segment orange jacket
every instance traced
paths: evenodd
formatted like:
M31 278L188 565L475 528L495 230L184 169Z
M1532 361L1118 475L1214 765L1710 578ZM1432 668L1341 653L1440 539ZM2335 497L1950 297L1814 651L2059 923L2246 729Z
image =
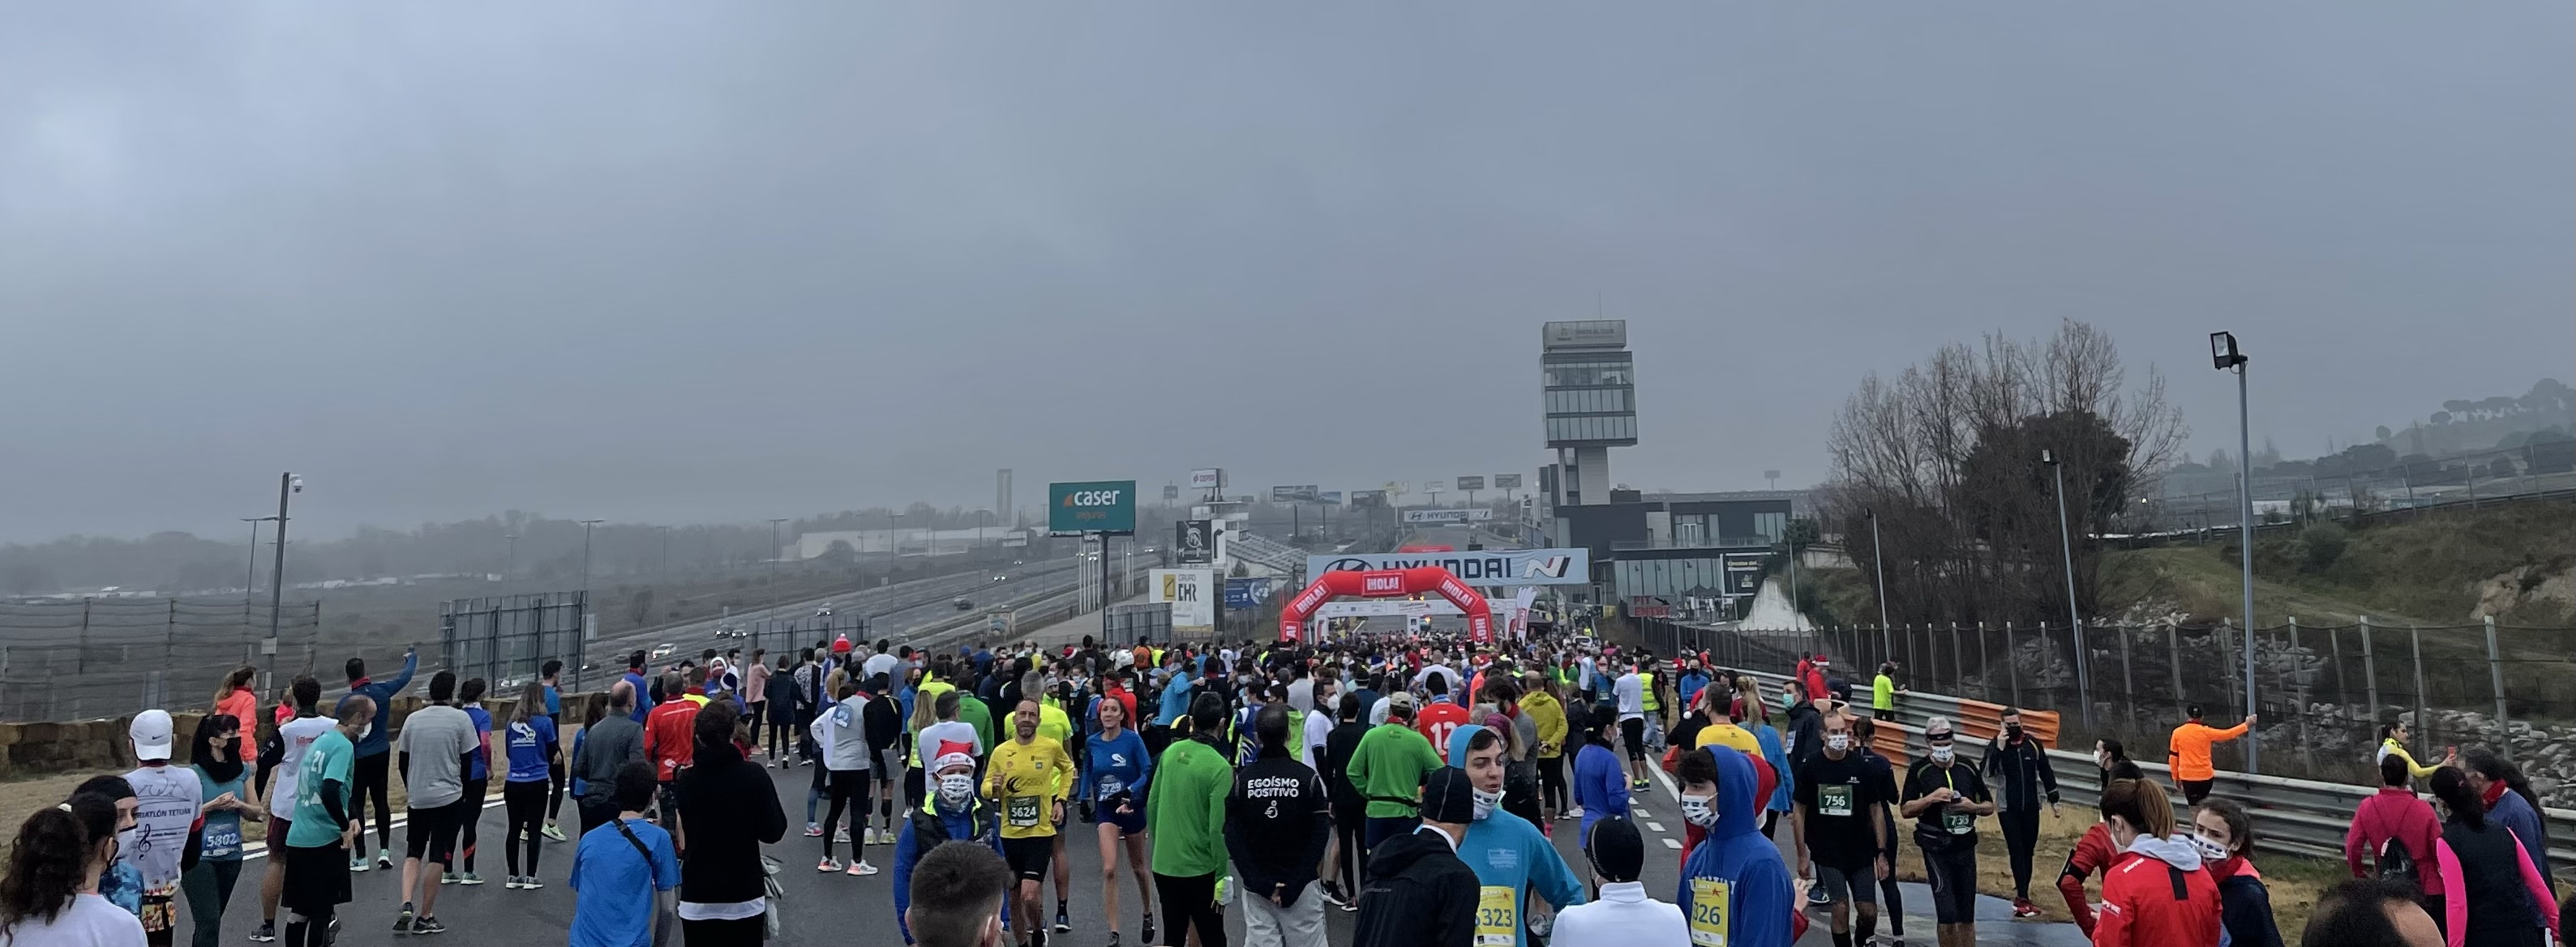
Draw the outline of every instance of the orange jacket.
M2234 740L2247 734L2248 724L2241 722L2234 727L2223 729L2214 728L2192 720L2174 729L2169 738L2169 768L2175 781L2198 781L2214 779L2215 773L2211 760L2211 748L2214 742Z

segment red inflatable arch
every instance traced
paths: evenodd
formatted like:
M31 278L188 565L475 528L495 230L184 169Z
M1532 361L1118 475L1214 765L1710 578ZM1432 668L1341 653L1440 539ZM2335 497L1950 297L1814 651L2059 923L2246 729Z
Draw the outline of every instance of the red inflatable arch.
M1335 598L1347 596L1369 598L1393 597L1436 592L1464 611L1473 642L1488 643L1493 639L1492 619L1486 599L1444 569L1433 565L1406 569L1326 572L1283 606L1280 628L1280 641L1301 641L1308 622L1322 605Z

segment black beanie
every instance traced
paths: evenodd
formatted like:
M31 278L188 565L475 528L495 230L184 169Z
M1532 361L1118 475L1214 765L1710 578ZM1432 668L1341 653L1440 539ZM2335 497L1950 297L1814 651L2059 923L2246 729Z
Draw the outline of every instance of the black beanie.
M1443 767L1431 772L1425 779L1420 815L1427 821L1457 824L1472 823L1475 817L1473 787L1469 777L1464 770L1456 767Z
M1634 823L1625 817L1607 816L1596 822L1585 845L1594 866L1605 880L1616 882L1637 880L1640 876L1645 854L1641 836Z

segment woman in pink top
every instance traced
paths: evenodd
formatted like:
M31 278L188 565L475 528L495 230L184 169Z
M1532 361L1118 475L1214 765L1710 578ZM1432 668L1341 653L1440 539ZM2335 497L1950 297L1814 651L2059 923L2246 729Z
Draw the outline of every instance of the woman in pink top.
M755 751L764 728L767 709L767 685L772 672L765 660L766 649L755 649L742 672L740 697L749 709L750 727Z
M245 665L236 668L226 676L215 692L212 712L231 716L248 727L255 727L258 699L249 686L257 672L255 668Z

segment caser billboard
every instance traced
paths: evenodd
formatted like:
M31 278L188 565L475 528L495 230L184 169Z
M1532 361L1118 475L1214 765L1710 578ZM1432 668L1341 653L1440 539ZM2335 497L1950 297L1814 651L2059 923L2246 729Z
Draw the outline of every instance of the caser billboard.
M1049 533L1057 535L1070 535L1088 532L1132 533L1135 525L1135 481L1056 482L1049 485Z
M1377 553L1309 556L1306 568L1309 580L1334 571L1374 571L1436 566L1447 570L1460 581L1473 585L1581 585L1590 583L1588 549L1580 547L1561 548L1424 553Z

